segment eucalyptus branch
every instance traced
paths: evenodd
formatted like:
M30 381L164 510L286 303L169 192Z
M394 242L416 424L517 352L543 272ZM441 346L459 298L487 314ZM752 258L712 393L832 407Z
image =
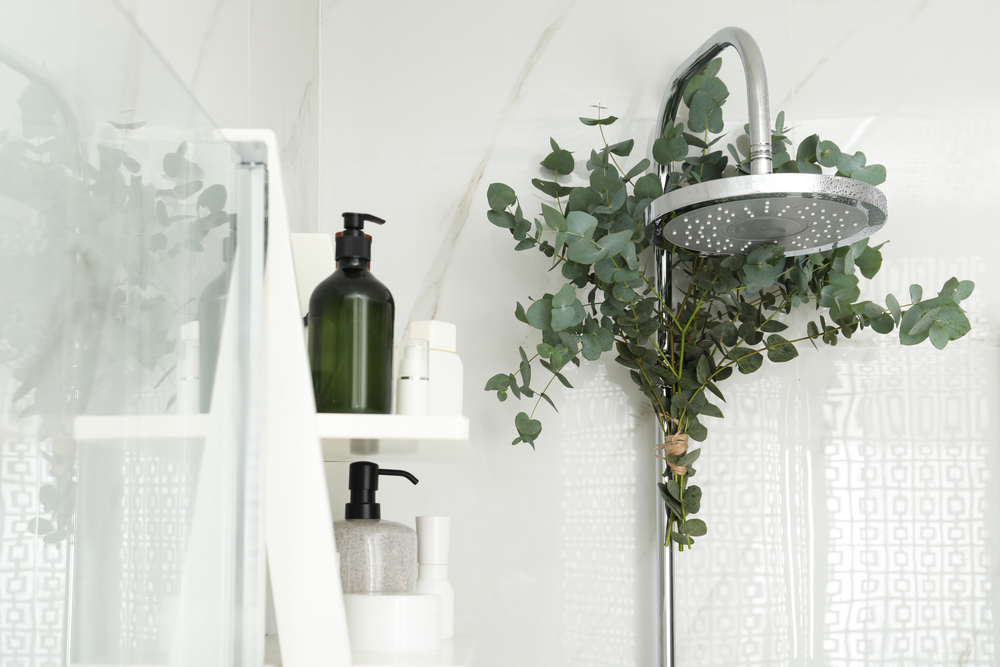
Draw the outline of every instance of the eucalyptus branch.
M959 305L975 287L970 281L949 280L936 297L922 300L922 288L913 285L907 307L890 294L883 305L860 300L860 278L871 279L882 266L882 254L866 240L799 258L784 258L785 247L773 242L754 243L743 255L712 257L675 247L651 232L658 228L643 217L650 203L665 191L731 175L729 157L710 148L722 138L722 111L729 90L717 76L722 60L709 62L683 93L689 112L687 122L669 122L652 145L652 159L669 170L665 181L655 173L625 172L616 156L628 157L634 142L609 143L605 126L615 122L614 116L581 118L585 125L598 127L601 148L591 152L590 179L570 188L556 180L575 171L575 159L552 138L552 150L540 164L554 175L550 181L534 179L532 184L555 201L557 209L543 204L544 228L531 235L531 223L523 218L514 189L497 182L488 186L489 221L513 234L519 250L535 247L551 258L567 281L557 293L537 297L526 312L519 304L517 317L542 333L537 356L521 359L522 388L515 374L497 374L486 383L504 401L507 391L530 392L530 365L536 361L553 372L530 413L514 417L519 441L534 445L542 429L536 410L555 379L572 388L560 371L570 362L593 361L616 348L616 361L630 369L630 377L650 402L665 438L683 434L700 443L709 435L703 417L723 417L720 409L707 401L705 389L725 401L718 385L738 370L746 375L762 368L765 359L780 364L797 356L796 344L819 338L829 345L863 327L884 335L897 330L902 345L913 345L928 339L938 348L968 332L970 323ZM777 172L835 170L836 175L879 185L886 175L882 165L867 165L864 153L848 154L814 135L804 140L792 160L788 148L774 153ZM693 449L680 456L668 455L669 463L689 471L658 486L668 512L667 540L689 547L708 530L703 521L691 517L700 510L701 490L687 483L701 449ZM656 245L668 253L667 272L687 279L677 303L672 305L638 257ZM787 328L780 318L794 308L808 304L830 311L807 326L807 335L788 341L777 333ZM777 147L790 145L782 113L778 113L771 141ZM736 173L745 173L749 158L729 144ZM557 234L554 247L542 241L542 234ZM587 309L576 292L588 288ZM663 401L668 387L671 401Z

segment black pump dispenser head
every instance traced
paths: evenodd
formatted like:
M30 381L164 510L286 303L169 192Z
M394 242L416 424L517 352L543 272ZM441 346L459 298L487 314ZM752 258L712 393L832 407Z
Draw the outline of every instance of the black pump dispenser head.
M418 479L408 472L402 470L386 469L380 469L377 463L363 461L350 463L349 475L350 502L345 505L345 519L380 519L380 504L375 502L379 475L401 476L407 478L414 484L418 483Z
M344 231L336 234L335 251L335 258L338 262L342 259L359 259L367 263L371 258L371 237L363 233L365 221L384 225L384 220L372 215L363 213L346 212L342 214L344 219Z

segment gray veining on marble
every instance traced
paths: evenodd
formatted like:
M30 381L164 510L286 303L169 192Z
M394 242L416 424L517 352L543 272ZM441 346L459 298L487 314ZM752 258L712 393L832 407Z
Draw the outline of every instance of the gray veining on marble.
M421 285L418 297L411 311L408 322L436 318L442 282L449 269L456 242L469 218L469 213L475 197L479 191L482 179L493 152L496 139L521 97L521 90L538 62L565 21L572 6L568 6L563 13L543 30L534 48L528 57L513 85L504 107L501 111L488 148L474 171L464 192L452 215L452 220L444 235L433 262Z

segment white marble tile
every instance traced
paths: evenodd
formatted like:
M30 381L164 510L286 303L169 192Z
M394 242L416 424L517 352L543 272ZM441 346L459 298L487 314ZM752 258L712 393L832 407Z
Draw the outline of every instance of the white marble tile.
M529 184L552 136L580 157L588 152L596 133L575 121L598 101L622 119L608 131L615 140L633 137L642 155L668 78L678 64L719 27L738 24L754 34L765 57L774 112L784 108L798 140L815 131L888 166L891 221L878 240L889 240L883 274L871 291L905 293L911 281L933 289L952 274L975 278L982 286L969 305L977 330L953 352L897 350L890 341L862 341L806 354L794 363L730 382L726 421L712 431L699 472L712 532L678 566L681 607L679 665L996 664L991 610L998 546L983 526L999 498L981 479L964 487L961 546L969 559L953 566L944 555L925 567L921 537L893 544L893 529L934 520L915 495L900 518L893 516L894 479L913 457L930 470L936 454L924 450L967 421L948 393L990 409L997 399L997 297L985 293L997 270L986 254L998 238L992 208L997 176L972 151L995 144L1000 89L987 66L996 6L988 2L719 2L691 12L676 4L559 2L489 5L439 2L416 5L328 1L323 5L323 231L337 231L340 211L364 209L389 221L373 231L373 271L394 291L399 335L412 318L436 317L458 323L477 460L466 469L424 471L429 484L409 502L392 490L385 501L420 503L419 511L453 511L476 526L476 534L455 537L459 631L476 633L479 665L649 664L653 649L651 481L646 479L649 417L621 369L608 360L579 383L601 382L603 402L626 400L606 433L600 410L546 412L537 452L509 446L516 407L479 390L491 374L514 367L517 345L537 342L512 316L514 304L559 285L543 260L512 252L510 237L484 220L486 185L497 180L514 186L532 216L539 206ZM979 451L997 432L981 410L959 444L967 475L996 469L995 455ZM734 52L728 52L724 72L732 94L726 113L737 127L744 120L743 78ZM890 410L952 415L917 432L891 430ZM907 479L947 506L952 483L942 467L931 480ZM835 486L855 471L876 476L864 490ZM934 592L891 590L903 573ZM946 588L959 570L965 592Z
M319 101L319 44L320 0L288 3L265 0L226 0L171 2L160 0L128 0L124 5L176 73L181 82L189 88L215 124L221 127L265 127L274 130L279 140L291 229L301 232L318 230L320 190Z
M284 2L277 0L249 0L249 91L248 124L253 127L266 127L275 131L280 148L290 228L294 232L314 232L319 230L320 172L319 88L320 48L320 0L302 0L295 2Z
M248 29L249 10L247 0L186 0L178 2L164 2L160 0L123 0L122 6L132 14L137 24L163 56L183 84L189 88L214 122L221 127L247 127L249 107L248 82Z

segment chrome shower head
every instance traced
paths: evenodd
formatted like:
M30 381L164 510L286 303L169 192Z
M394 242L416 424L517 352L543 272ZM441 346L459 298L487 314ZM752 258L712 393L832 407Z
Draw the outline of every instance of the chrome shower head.
M750 133L750 175L718 179L675 189L654 200L650 208L652 221L659 223L663 239L676 245L708 254L743 254L766 242L776 242L785 246L785 255L802 255L850 244L871 235L885 224L887 217L886 197L878 188L858 180L830 175L791 173L772 174L770 123L766 74L759 49L750 35L740 28L726 28L715 34L677 70L665 94L658 125L660 131L675 119L687 82L725 48L732 45L741 56L746 76ZM669 169L661 169L661 177L669 178Z
M652 216L661 221L661 233L664 239L676 245L708 254L745 254L764 242L777 242L785 247L785 255L803 255L849 244L871 235L884 225L887 215L885 196L876 187L854 179L825 175L788 173L753 175L719 179L677 189L653 201ZM665 216L676 213L671 220Z

